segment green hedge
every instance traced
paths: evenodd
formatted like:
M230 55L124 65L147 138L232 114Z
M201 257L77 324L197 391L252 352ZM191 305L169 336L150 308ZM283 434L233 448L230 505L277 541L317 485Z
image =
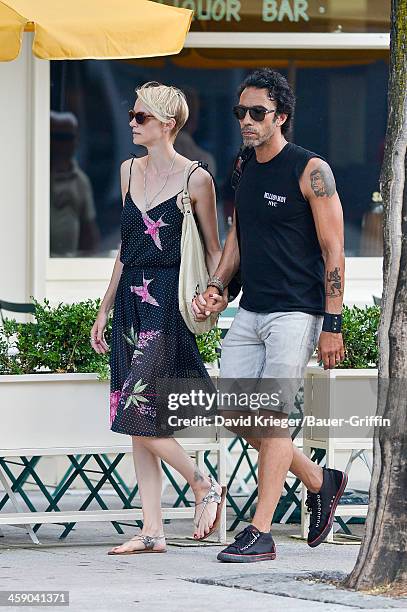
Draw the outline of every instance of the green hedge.
M355 368L377 368L379 355L377 338L380 315L380 306L368 306L361 308L355 306L351 307L343 306L343 325L342 330L346 355L344 361L340 363L337 367L350 369Z
M100 305L100 300L88 300L73 304L60 304L52 307L47 299L42 304L34 300L36 323L18 323L12 319L5 319L4 325L0 327L0 374L26 374L44 371L61 373L70 372L94 372L104 379L109 376L109 353L102 355L95 353L89 342L90 332ZM343 332L346 354L346 359L336 367L343 368L376 368L378 361L377 333L380 314L380 306L368 306L363 308L343 306ZM197 336L197 343L203 361L209 363L215 361L220 347L221 330L215 327L210 332ZM110 340L111 324L110 318L105 334L108 344Z
M42 304L34 300L36 323L19 323L12 319L5 319L4 325L0 326L0 374L26 374L42 372L64 373L69 372L87 372L98 373L100 377L106 379L109 375L109 352L103 355L95 353L89 342L91 328L95 320L101 301L90 299L73 304L61 304L52 307L47 299ZM204 362L213 362L217 355L216 350L219 346L220 330L216 328L207 333L197 337L198 346ZM106 341L109 345L111 333L111 317L105 332Z

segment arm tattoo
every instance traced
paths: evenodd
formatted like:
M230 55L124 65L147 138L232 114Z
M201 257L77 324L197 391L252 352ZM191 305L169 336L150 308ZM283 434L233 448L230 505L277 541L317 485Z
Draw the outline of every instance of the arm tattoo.
M338 297L342 295L342 281L340 273L340 268L335 266L335 270L327 271L326 276L327 280L326 289L326 297Z
M204 479L203 475L200 472L198 467L196 465L194 472L194 481L203 481Z
M310 173L310 181L311 187L314 193L318 197L323 197L327 196L330 197L334 194L336 190L335 181L333 174L329 166L323 166L321 165Z

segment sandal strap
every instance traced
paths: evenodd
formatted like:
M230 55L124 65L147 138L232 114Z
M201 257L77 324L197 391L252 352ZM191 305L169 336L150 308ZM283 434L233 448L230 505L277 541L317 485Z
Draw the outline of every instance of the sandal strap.
M166 535L155 536L143 535L139 534L130 539L132 540L141 540L147 550L152 549L158 540L164 539Z
M195 506L197 506L201 504L207 504L211 502L213 502L220 503L221 499L221 496L215 491L211 492L210 492L199 502L195 502Z
M206 502L207 503L215 501L218 503L221 501L221 495L216 492L215 487L215 482L211 474L209 476L210 484L211 482L210 487L208 492L203 498L200 502L195 502L195 506L197 506L201 504Z
M200 502L195 502L195 507L203 503L203 507L197 522L195 522L195 526L198 527L206 507L209 503L214 502L218 504L221 502L221 495L215 491L215 482L213 479L212 475L208 475L211 483L210 488L207 494L203 498Z

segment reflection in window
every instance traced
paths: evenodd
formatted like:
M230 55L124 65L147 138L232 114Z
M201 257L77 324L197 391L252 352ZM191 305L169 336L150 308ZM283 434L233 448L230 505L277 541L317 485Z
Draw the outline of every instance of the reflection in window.
M134 88L149 79L176 85L185 91L191 111L190 119L178 137L174 147L184 156L205 161L216 178L219 229L222 243L226 236L233 209L233 192L229 184L232 162L241 142L238 125L231 112L237 87L247 73L257 67L268 65L282 72L294 86L298 104L290 140L325 157L333 169L344 210L345 226L345 252L347 256L380 256L382 252L380 203L377 198L386 124L386 95L388 72L388 53L384 51L278 50L185 49L178 56L145 60L51 62L51 187L50 252L52 257L111 257L115 255L120 241L120 164L133 155L142 156L146 150L133 144L128 123L128 109L134 105Z
M61 257L66 256L85 256L97 253L99 239L99 232L96 220L96 214L91 183L88 177L80 167L75 155L78 138L78 121L73 113L51 111L50 123L51 135L50 180L50 250L51 256Z

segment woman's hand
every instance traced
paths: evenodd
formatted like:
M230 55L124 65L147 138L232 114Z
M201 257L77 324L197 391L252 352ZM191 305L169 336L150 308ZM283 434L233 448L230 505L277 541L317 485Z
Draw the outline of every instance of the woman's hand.
M91 336L90 340L92 348L98 353L102 354L106 353L109 349L104 337L104 331L106 327L108 318L107 313L102 311L98 313L96 320L92 327L91 332Z
M225 288L223 295L220 295L218 289L214 287L209 287L203 294L199 294L192 302L192 310L196 320L199 321L205 321L209 315L214 312L219 313L223 311L228 305L227 289Z

